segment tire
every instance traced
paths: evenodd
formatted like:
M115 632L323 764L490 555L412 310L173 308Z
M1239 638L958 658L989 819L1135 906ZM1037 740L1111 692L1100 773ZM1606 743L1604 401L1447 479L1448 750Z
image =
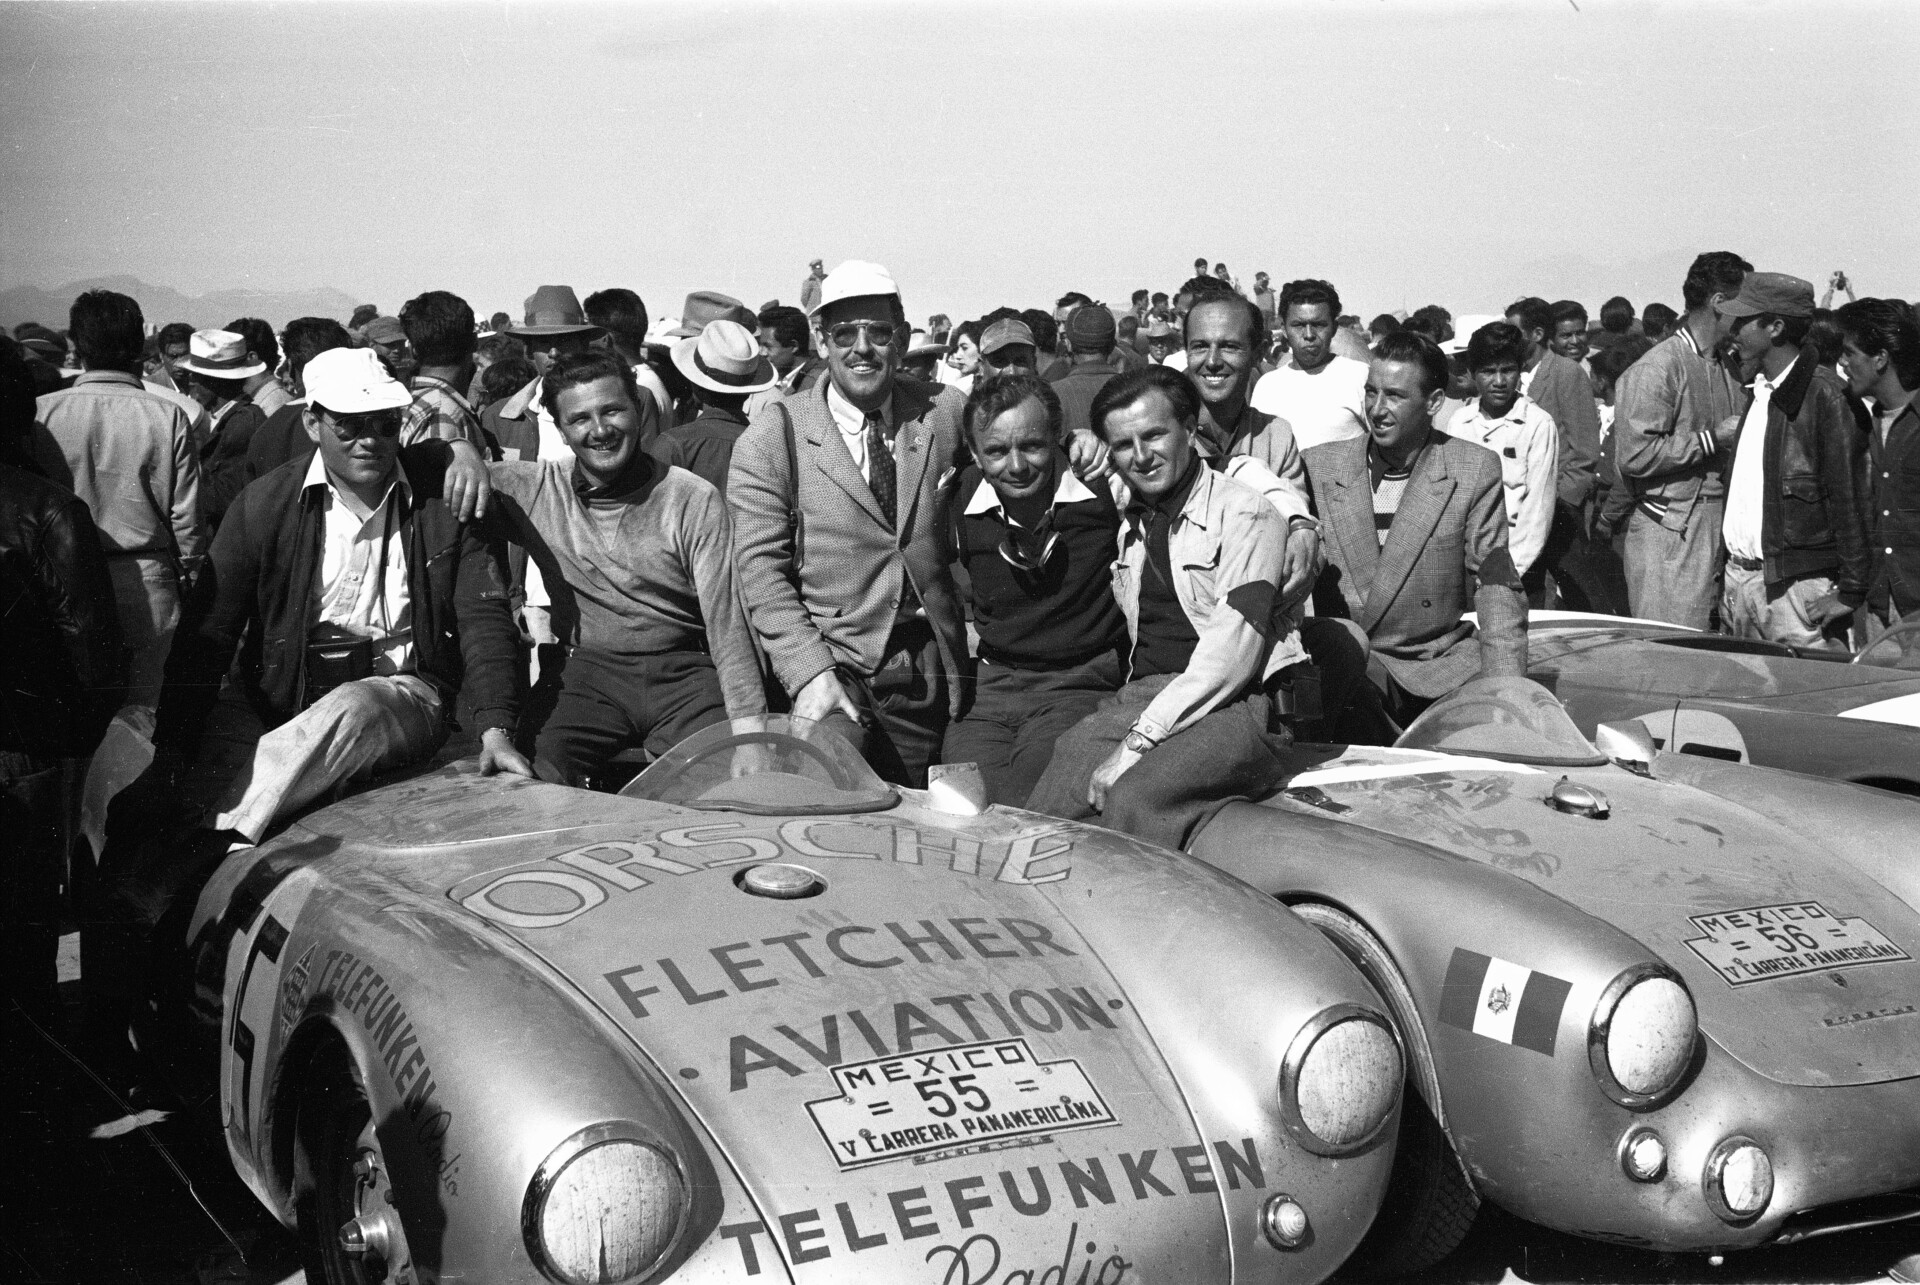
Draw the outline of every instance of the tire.
M1394 1167L1374 1224L1338 1274L1347 1279L1376 1280L1410 1275L1441 1261L1464 1241L1476 1219L1481 1201L1449 1140L1442 1121L1443 1104L1429 1046L1410 991L1386 948L1354 916L1321 903L1305 903L1291 907L1300 917L1320 930L1357 966L1386 1002L1408 1059L1408 1076L1397 1137Z
M311 1285L411 1285L415 1278L397 1208L393 1203L392 1179L373 1124L369 1101L344 1048L333 1044L315 1055L307 1085L299 1099L295 1129L295 1200L304 1276ZM351 1253L342 1245L341 1227L364 1213L380 1219L389 1232L386 1252Z

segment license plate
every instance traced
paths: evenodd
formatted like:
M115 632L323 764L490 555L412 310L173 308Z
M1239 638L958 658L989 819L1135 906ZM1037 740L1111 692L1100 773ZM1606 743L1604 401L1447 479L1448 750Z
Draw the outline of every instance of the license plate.
M840 1095L808 1102L807 1108L840 1169L845 1170L942 1151L1032 1136L1101 1127L1119 1123L1076 1059L1039 1062L1023 1038L953 1046L902 1056L873 1059L830 1068Z
M1908 954L1861 917L1837 917L1816 901L1753 907L1690 917L1690 922L1706 935L1684 943L1731 985L1739 986L1792 975L1910 959Z

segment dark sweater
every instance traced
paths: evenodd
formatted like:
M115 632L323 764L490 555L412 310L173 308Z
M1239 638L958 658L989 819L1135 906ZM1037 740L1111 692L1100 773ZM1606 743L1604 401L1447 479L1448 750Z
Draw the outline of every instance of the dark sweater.
M1158 674L1176 674L1185 672L1199 637L1177 596L1170 559L1169 538L1171 524L1181 512L1203 464L1196 457L1183 480L1173 490L1154 501L1137 500L1129 506L1128 514L1142 521L1146 530L1147 560L1139 591L1137 634L1132 655L1131 680Z
M1018 570L999 554L1000 545L1013 534L1000 510L966 515L964 510L983 480L979 467L971 465L961 473L953 490L955 550L971 582L974 622L980 637L980 657L992 662L1026 668L1065 668L1125 645L1125 619L1111 592L1111 571L1120 516L1109 494L1096 486L1091 499L1055 504L1051 528L1061 536L1056 549L1037 574ZM1038 553L1031 533L1024 533L1024 547ZM1068 468L1063 456L1057 466Z

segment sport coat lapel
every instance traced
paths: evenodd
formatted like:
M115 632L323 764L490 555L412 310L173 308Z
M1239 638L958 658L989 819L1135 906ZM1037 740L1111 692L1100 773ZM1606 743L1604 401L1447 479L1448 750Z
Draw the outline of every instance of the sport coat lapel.
M1327 449L1341 451L1340 466L1330 472L1325 498L1328 509L1325 519L1341 554L1340 564L1347 569L1350 584L1342 589L1350 604L1363 603L1376 573L1380 550L1374 523L1371 491L1366 462L1366 437L1335 443Z
M1370 632L1388 610L1424 550L1445 509L1456 484L1447 472L1439 435L1434 434L1423 451L1418 472L1410 478L1395 515L1357 623Z
M911 531L915 511L931 456L930 433L927 416L931 403L897 383L892 397L896 429L897 529L902 532Z
M805 418L804 437L814 449L809 453L819 470L844 490L875 523L886 524L870 486L849 453L842 435L834 421L826 399L827 380L823 379L805 395L809 413Z

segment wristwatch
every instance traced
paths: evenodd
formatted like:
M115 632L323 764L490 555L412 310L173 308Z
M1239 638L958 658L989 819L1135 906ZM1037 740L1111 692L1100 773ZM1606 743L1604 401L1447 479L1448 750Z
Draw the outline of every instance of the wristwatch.
M1159 742L1145 734L1136 727L1128 731L1122 743L1125 749L1136 754L1144 755L1156 747Z

